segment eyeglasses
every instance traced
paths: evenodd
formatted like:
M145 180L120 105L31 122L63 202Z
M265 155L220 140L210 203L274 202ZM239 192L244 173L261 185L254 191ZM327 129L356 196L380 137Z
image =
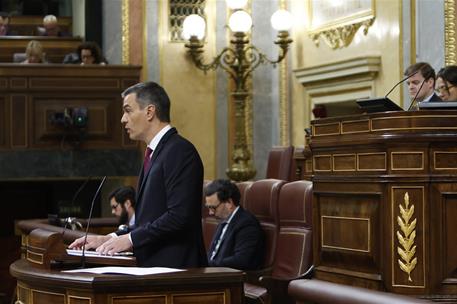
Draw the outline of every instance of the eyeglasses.
M439 87L434 90L436 94L437 93L438 94L443 92L444 91L450 92L449 91L449 89L454 87L456 87L452 85L450 86L443 86Z
M114 204L116 205L111 205L112 210L115 210L119 205L119 203Z
M214 211L223 203L221 202L220 202L216 205L211 205L205 204L205 207L213 211Z

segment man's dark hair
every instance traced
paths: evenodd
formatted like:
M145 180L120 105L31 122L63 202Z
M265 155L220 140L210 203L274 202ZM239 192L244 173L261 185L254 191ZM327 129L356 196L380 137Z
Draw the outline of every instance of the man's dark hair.
M4 19L9 19L10 22L11 20L11 15L9 13L2 11L0 11L0 17L2 17Z
M241 195L239 190L235 183L234 183L229 180L223 179L217 179L207 185L204 192L206 196L210 196L217 193L217 197L219 201L224 202L228 201L231 198L233 201L234 205L238 206L240 202Z
M446 81L450 83L454 86L457 86L457 66L455 65L450 65L440 69L437 75L437 77L439 77Z
M81 60L81 52L83 49L87 49L91 51L91 54L94 58L94 62L95 64L99 64L106 61L103 56L100 48L96 42L88 41L79 45L77 49L77 53Z
M129 186L125 186L118 188L111 192L108 197L108 198L110 202L113 197L115 201L123 206L127 200L130 200L132 207L135 207L135 191L133 187Z
M141 109L151 104L155 106L157 116L161 122L170 122L170 107L171 107L169 98L165 90L161 86L154 82L145 82L136 84L126 89L122 94L122 98L125 98L127 95L135 93L139 104Z
M426 81L428 81L431 77L435 82L435 72L431 65L425 62L419 62L417 63L412 65L408 67L405 71L404 76L408 76L413 74L419 71L425 80Z

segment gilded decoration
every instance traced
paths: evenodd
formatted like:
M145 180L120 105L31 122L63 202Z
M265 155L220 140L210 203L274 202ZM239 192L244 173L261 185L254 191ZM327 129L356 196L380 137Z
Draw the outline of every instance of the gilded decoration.
M129 0L123 0L122 3L121 11L122 35L122 64L129 64L130 53L129 38Z
M456 16L455 18L456 9L455 4L456 6L455 0L445 0L444 19L445 17L445 65L453 65L457 64L456 39Z
M310 29L309 34L316 46L319 46L321 36L330 47L334 49L346 47L351 43L358 30L362 28L365 35L368 33L369 27L373 24L375 17L375 0L363 0L341 1L336 4L331 0L313 0L309 2L309 11Z
M279 63L279 77L280 81L279 86L279 102L280 124L280 133L280 142L282 146L287 146L290 144L289 127L289 110L288 87L289 85L288 80L288 64L287 60L283 60L283 61ZM279 5L281 9L287 9L286 0L281 0Z
M399 204L400 214L402 216L397 216L397 223L400 228L401 229L396 231L398 241L400 245L397 248L397 252L400 257L398 260L398 265L402 271L408 274L408 281L412 282L411 276L411 272L415 269L417 262L417 257L415 257L416 251L415 239L416 235L416 226L417 220L416 218L412 219L414 212L414 205L412 204L410 205L408 192L406 192L404 196L404 205Z

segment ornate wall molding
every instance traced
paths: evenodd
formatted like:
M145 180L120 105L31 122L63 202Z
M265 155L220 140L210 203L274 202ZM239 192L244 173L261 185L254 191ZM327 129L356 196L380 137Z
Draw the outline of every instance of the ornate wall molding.
M122 2L122 6L121 10L122 14L121 16L122 30L122 64L129 64L130 53L129 38L129 0L123 0Z
M375 0L372 0L365 4L353 2L355 3L343 3L337 7L329 1L324 1L320 2L314 1L310 1L309 13L310 27L309 35L317 46L319 47L320 37L333 49L347 47L352 41L358 30L362 28L365 35L368 33L369 28L373 23L375 19Z
M288 60L283 60L279 65L279 105L280 123L279 127L280 143L283 146L288 146L290 143L290 138L289 115L290 117L289 108L289 100L288 89L289 85L288 72ZM281 0L279 5L281 9L287 9L286 0Z
M445 17L445 65L454 65L457 63L456 40L456 15L455 17L456 9L456 0L445 0L444 19Z

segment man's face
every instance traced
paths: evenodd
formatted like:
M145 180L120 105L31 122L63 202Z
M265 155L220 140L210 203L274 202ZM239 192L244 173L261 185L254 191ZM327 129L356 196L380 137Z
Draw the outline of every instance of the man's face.
M226 208L226 203L220 201L217 196L217 192L213 194L205 197L205 201L206 201L205 207L209 209L209 215L214 216L219 219L225 219L230 215L230 211Z
M82 49L81 52L81 57L82 63L86 65L87 64L94 64L95 59L90 49Z
M0 35L6 35L8 29L9 19L10 18L4 18L0 16Z
M53 22L42 24L45 29L48 36L58 36L59 29L57 23L51 23Z
M420 72L414 75L408 79L406 83L407 83L409 95L411 99L417 98L415 99L418 101L422 101L429 96L432 95L434 88L434 82L432 78L427 79L426 81L423 76Z
M123 105L123 115L121 119L121 123L124 124L126 131L129 135L130 139L135 140L146 141L149 128L148 109L150 107L154 107L151 105L145 106L142 110L137 101L137 93L133 93L128 95L124 98Z
M122 212L123 206L115 200L114 196L110 201L110 203L112 214L116 216L116 217L120 217Z

